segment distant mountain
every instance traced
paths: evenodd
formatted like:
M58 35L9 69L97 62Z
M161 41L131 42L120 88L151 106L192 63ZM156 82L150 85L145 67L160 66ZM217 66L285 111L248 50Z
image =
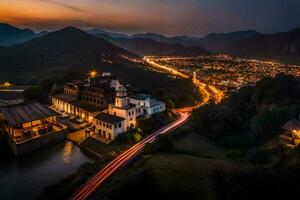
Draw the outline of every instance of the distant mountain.
M0 23L0 45L5 46L11 46L22 43L31 39L38 36L40 34L37 34L31 30L29 29L20 29L5 23Z
M105 39L122 48L139 55L143 56L147 55L160 56L193 56L208 55L211 53L200 47L186 47L180 44L174 43L168 43L160 42L150 39L142 38L138 38L140 37L128 39L130 38L125 38L119 37L119 38L108 36L110 35L102 34L97 34L96 37L99 37Z
M22 44L7 48L3 51L0 51L0 59L1 57L0 68L1 72L0 76L11 75L19 75L23 73L32 72L47 69L47 70L53 67L80 67L97 65L109 61L113 61L117 62L123 60L122 55L133 56L135 55L118 47L103 39L96 38L78 29L72 27L68 27L59 31L53 32L41 37L33 39Z
M251 37L247 39L236 41L232 43L227 46L227 52L233 55L237 56L253 58L275 60L288 63L293 63L300 64L300 28L295 29L289 32L280 33L267 35L262 35L262 34Z
M99 35L103 34L107 35L111 37L115 37L119 38L119 37L123 38L127 38L130 37L124 34L116 33L107 31L102 29L96 28L88 30L86 30L84 31L92 35Z
M227 46L234 42L235 42L251 38L255 36L263 35L253 30L249 30L247 31L239 31L228 33L213 33L206 36L197 40L193 39L192 40L186 39L186 41L191 43L195 43L201 46L206 49L216 53L227 53Z
M261 34L257 32L252 30L247 30L249 31L240 31L228 33L213 33L201 38L184 36L168 37L159 34L153 33L148 33L136 34L129 37L132 38L137 38L150 39L155 41L160 42L171 44L176 44L174 43L180 44L187 47L200 47L212 52L217 53L226 53L226 46L232 42L234 41L246 39Z
M172 38L167 37L163 35L155 33L143 33L139 34L135 34L130 36L131 39L138 38L146 39L150 39L158 42L169 43L176 43L176 41L172 41Z

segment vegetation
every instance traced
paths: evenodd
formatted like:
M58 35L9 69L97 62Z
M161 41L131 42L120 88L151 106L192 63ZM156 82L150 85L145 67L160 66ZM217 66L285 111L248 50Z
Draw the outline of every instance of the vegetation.
M222 103L219 105L208 105L198 110L193 117L192 122L191 129L195 129L199 133L230 148L244 149L246 150L266 141L279 134L281 126L286 122L294 118L297 118L300 112L300 85L298 80L292 77L279 75L274 79L270 78L266 78L261 81L254 87L246 87L241 89L236 93L232 95Z
M279 158L273 165L264 165L269 163L272 154L260 148L263 144L268 143L278 136L281 125L299 114L299 83L294 77L279 76L274 79L267 78L258 83L254 88L247 87L234 94L219 105L209 105L196 111L191 122L170 136L164 136L154 143L146 146L144 153L120 174L115 175L102 187L95 192L91 198L96 199L100 198L112 200L127 197L131 199L138 199L142 196L146 199L191 199L218 199L222 200L249 199L283 199L292 198L299 185L300 159L300 148L280 153ZM151 193L147 196L143 195L144 189L152 187ZM136 190L136 184L143 190Z
M81 166L78 171L71 175L67 177L62 179L61 181L54 185L46 187L43 192L39 199L65 199L69 197L76 189L82 185L93 175L102 167L109 161L123 151L128 148L132 145L140 141L143 137L148 135L153 132L157 129L174 120L175 120L176 116L175 114L168 110L167 111L153 115L149 120L143 119L138 119L138 124L136 128L131 130L126 134L124 134L108 145L99 142L92 138L87 139L82 145L81 143L82 148L94 153L101 157L94 163L86 163ZM149 177L146 173L145 178ZM161 147L165 147L165 145L160 145Z
M189 123L175 132L170 136L161 136L158 141L146 146L143 153L129 165L127 169L115 175L102 187L93 194L91 199L106 199L111 200L123 198L140 199L142 195L144 199L222 199L258 199L262 198L283 199L291 197L299 186L297 181L300 170L299 148L289 152L280 152L277 161L269 165L273 154L260 147L274 140L280 132L280 128L285 122L298 116L300 112L299 105L300 88L298 80L294 78L280 75L274 79L266 78L261 81L254 87L246 87L235 93L219 105L210 104L196 111ZM67 189L64 190L64 181L53 187L47 188L41 197L48 197L50 193L51 198L65 197L79 185L81 179L86 180L90 175L88 169L78 172L68 178ZM145 136L153 126L164 118L167 112L156 116L148 122L141 119L138 124L138 128L116 141L125 144L132 144L138 141L141 136Z

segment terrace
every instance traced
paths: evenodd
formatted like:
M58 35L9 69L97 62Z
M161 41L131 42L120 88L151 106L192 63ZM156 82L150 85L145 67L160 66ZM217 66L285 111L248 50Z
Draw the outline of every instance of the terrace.
M5 121L4 123L6 131L11 139L17 144L18 144L37 138L54 133L60 132L62 130L66 128L65 126L56 121L56 116L59 114L38 103L32 103L30 104L23 104L11 106L4 107L0 109L0 110L4 117Z

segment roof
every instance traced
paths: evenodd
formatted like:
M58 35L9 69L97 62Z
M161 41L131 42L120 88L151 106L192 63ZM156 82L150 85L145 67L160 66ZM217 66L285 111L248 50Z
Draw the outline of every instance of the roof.
M151 99L150 103L150 107L152 107L165 104L164 102L156 100L157 99Z
M300 130L300 121L295 119L293 119L289 121L282 126L283 129L286 130Z
M136 94L132 96L130 96L130 98L140 100L144 100L152 98L151 97L151 95L143 93L138 93L140 94Z
M29 103L25 104L22 104L9 106L0 108L1 113L3 114L9 125L13 126L14 127L29 122L42 119L53 116L59 115L58 113L54 111L39 103Z
M110 124L116 124L121 122L125 120L126 119L116 116L112 115L102 112L98 114L95 116L95 120L96 119L103 122Z

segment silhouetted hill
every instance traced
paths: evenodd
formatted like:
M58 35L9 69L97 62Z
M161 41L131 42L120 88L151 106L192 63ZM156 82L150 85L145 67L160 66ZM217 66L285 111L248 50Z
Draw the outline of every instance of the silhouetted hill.
M112 37L119 37L126 38L130 37L124 34L111 32L101 29L97 28L93 28L95 29L86 30L84 31L92 35L104 34L109 36Z
M118 62L122 60L121 54L131 56L132 54L118 47L103 39L96 38L78 29L71 27L66 28L38 38L33 39L29 41L19 45L7 48L3 51L0 51L0 56L1 60L0 67L1 73L0 78L7 75L19 75L23 73L31 72L56 67L85 67L112 61Z
M257 35L261 35L261 34L257 32L252 30L247 30L249 31L239 31L228 33L213 33L201 38L185 36L167 37L166 36L155 33L148 33L136 34L129 37L135 39L139 38L146 39L150 39L155 41L160 42L171 44L181 44L182 46L189 47L200 47L212 52L217 53L227 53L227 48L233 41L237 41L247 39Z
M111 42L116 45L127 50L136 54L144 56L145 55L168 56L193 56L208 55L211 53L200 47L186 47L180 44L176 43L172 44L173 43L165 43L156 41L151 39L141 38L137 37L132 39L122 38L109 37L111 36L104 34L98 34L97 37L100 37L110 41Z
M155 33L141 33L139 34L135 34L130 36L130 38L135 39L133 38L137 38L150 39L158 42L169 43L177 43L174 41L172 41L172 38L167 37L163 35Z
M227 53L227 46L234 42L251 38L255 36L261 35L263 35L253 30L250 30L246 31L240 31L228 33L213 33L206 36L202 38L197 41L193 40L197 43L200 45L204 48L213 52L218 53ZM186 39L187 41L194 42L191 40Z
M253 58L264 59L269 59L289 63L300 63L300 27L289 32L280 33L267 35L257 35L253 37L247 39L232 43L227 46L227 53L237 56Z
M22 43L35 37L38 35L31 30L27 29L20 29L5 23L0 23L0 45L5 46L12 46L16 44Z

